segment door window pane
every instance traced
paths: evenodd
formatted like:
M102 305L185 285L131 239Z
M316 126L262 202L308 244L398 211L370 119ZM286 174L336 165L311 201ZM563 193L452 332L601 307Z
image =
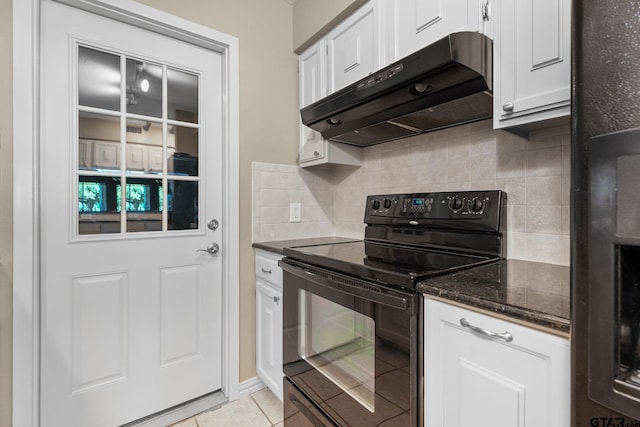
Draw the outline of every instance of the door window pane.
M168 180L167 206L168 212L168 230L198 229L198 182L192 181L188 181Z
M126 144L125 150L126 156L126 168L127 172L161 173L163 169L162 144L163 138L162 123L129 119L127 121Z
M162 231L162 219L163 193L162 180L156 179L133 179L129 178L127 182L125 193L127 216L127 232L156 231ZM122 197L121 187L118 186L119 197Z
M79 133L78 148L78 168L81 170L118 170L120 167L119 161L120 119L118 116L114 116L84 112L79 112L78 129Z
M169 173L175 175L198 176L199 133L198 129L189 127L179 126L170 126L170 138L167 139L172 141L175 148L175 153L169 158L168 169Z
M120 107L121 85L120 56L80 46L78 54L78 98L79 105L84 106L119 111Z
M120 202L118 195L120 184L120 178L108 177L80 176L78 182L78 206L79 218L78 231L80 235L93 234L101 234L120 233L121 214L119 213L120 209Z
M126 98L127 112L130 113L155 117L162 117L162 67L158 65L133 59L126 59L126 77L127 99Z
M198 76L184 72L172 69L167 69L167 85L168 107L168 119L194 123L198 123Z
M375 325L373 319L362 314L300 288L299 292L300 320L299 355L317 370L352 397L369 411L374 413L375 407Z

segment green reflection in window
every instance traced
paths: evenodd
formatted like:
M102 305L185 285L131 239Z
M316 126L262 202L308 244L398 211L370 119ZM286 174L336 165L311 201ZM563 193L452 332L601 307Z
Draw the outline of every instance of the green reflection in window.
M142 184L126 184L126 208L127 212L138 212L149 211L149 186ZM121 186L117 185L117 206L121 207Z
M106 212L107 208L106 199L106 184L97 182L79 182L78 190L79 212Z

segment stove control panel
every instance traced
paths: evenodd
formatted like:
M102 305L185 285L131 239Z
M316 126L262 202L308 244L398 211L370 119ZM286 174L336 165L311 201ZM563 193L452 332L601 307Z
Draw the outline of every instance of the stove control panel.
M444 228L464 228L488 230L499 229L501 221L504 201L506 197L505 193L499 190L483 191L447 192L393 194L368 196L364 223L369 224L404 225Z

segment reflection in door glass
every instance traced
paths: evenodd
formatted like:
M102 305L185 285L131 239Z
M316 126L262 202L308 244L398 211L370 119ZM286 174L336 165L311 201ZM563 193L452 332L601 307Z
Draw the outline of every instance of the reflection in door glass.
M127 120L126 145L125 149L126 157L126 168L127 172L161 173L163 169L162 147L163 135L162 124L154 122L129 119Z
M198 229L199 171L199 76L167 67L161 64L114 54L83 46L78 46L78 103L77 107L78 129L77 145L78 199L78 235L145 231L190 230ZM126 180L126 188L120 184Z
M168 214L168 230L175 230L198 229L198 182L194 181L188 181L168 180L167 208Z
M162 219L163 193L162 180L156 179L138 179L128 178L126 186L125 195L127 214L127 232L155 231L162 231ZM123 196L119 185L118 191L119 199ZM117 205L122 206L122 202Z
M127 59L126 62L127 112L137 114L155 117L162 117L162 67L151 63L131 59Z
M120 107L121 83L120 60L120 56L80 46L78 53L78 85L79 105L84 106L119 111Z
M120 233L121 216L119 212L120 210L120 201L118 195L120 188L120 178L110 177L80 176L78 182L78 202L79 218L78 231L80 235L93 234L101 234Z
M300 322L299 350L300 356L369 411L375 412L375 324L373 319L346 307L302 289L299 289Z
M169 158L168 169L168 174L190 176L198 176L199 132L197 128L186 127L182 126L171 126L170 133L174 137L175 147L175 153Z
M78 168L81 170L119 170L120 166L119 162L120 152L120 117L86 112L79 112L78 128L79 132L78 149Z
M168 107L168 118L174 120L193 123L198 123L198 76L173 69L167 69L167 85Z

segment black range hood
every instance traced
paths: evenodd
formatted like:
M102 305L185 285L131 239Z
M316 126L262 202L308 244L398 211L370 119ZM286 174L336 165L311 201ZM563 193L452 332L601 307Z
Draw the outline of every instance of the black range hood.
M325 139L358 146L367 146L492 117L493 109L492 82L492 40L482 34L473 32L461 32L452 34L302 109L301 113L302 123L320 132Z

